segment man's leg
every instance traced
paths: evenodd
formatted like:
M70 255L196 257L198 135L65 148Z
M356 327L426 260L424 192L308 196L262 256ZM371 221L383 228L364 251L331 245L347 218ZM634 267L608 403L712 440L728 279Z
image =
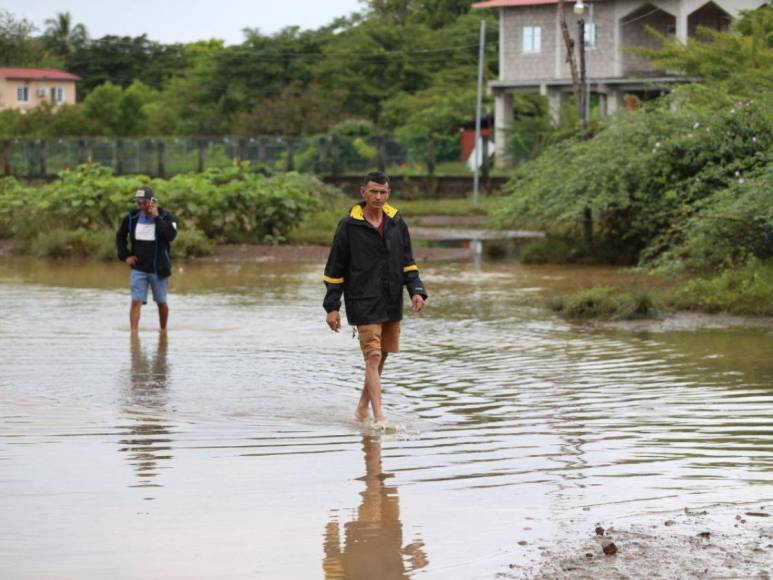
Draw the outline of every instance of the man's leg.
M366 380L364 383L362 392L355 415L358 420L363 420L367 418L369 414L370 398ZM387 353L382 353L378 369L379 379L383 372L384 364L387 357Z
M160 331L166 331L169 313L169 308L167 302L167 294L169 278L159 279L157 275L152 275L150 278L150 282L154 300L158 307Z
M158 304L159 318L160 330L165 331L166 330L169 313L169 309L168 304L164 303L160 303L162 304Z
M369 355L366 360L365 379L365 385L372 408L375 422L381 422L385 419L382 408L381 401L381 389L380 372L383 368L383 354L378 351Z
M138 331L138 327L140 318L140 313L142 304L142 300L132 300L131 304L130 313L130 327L132 332Z

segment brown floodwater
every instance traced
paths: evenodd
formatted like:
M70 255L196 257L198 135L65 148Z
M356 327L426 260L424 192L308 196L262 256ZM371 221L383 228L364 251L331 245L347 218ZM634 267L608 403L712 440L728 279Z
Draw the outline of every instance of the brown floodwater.
M759 510L773 502L773 334L769 326L653 331L567 323L535 305L534 297L547 292L629 280L631 275L614 269L527 267L512 262L432 264L422 269L431 302L422 316L405 315L401 353L388 360L384 376L386 411L399 432L382 434L355 422L352 415L364 372L361 357L350 332L332 333L323 325L321 264L185 264L174 272L170 289L170 333L159 335L153 305L144 308L139 336L128 333L128 271L121 265L4 258L0 268L0 577L29 579L90 578L491 578L535 566L555 548L591 534L595 523L636 526L687 509Z

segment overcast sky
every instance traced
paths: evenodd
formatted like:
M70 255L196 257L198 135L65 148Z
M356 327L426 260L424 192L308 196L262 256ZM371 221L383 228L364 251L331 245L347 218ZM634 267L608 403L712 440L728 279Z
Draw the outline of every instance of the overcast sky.
M45 19L54 17L57 12L70 12L75 22L85 24L91 37L96 38L109 34L136 36L146 33L150 39L168 43L220 38L231 44L243 41L242 28L257 28L266 33L273 33L284 27L295 25L305 28L315 28L330 23L335 17L347 15L362 8L358 0L110 0L5 0L0 7L12 13L18 18L30 20L43 31Z

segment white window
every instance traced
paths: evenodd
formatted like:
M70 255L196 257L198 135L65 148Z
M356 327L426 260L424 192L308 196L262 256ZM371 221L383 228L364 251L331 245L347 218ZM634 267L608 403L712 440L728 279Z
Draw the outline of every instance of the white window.
M17 102L29 102L29 86L17 86Z
M585 45L586 49L595 49L597 45L596 24L594 23L585 23Z
M64 103L64 89L61 87L51 87L51 98L53 102L60 103Z
M522 37L522 53L537 53L541 52L541 27L527 26L522 29L523 32Z

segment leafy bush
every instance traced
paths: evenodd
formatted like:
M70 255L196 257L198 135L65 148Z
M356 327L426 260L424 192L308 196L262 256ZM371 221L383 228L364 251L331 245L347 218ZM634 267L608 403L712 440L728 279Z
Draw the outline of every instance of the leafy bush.
M592 140L569 139L548 149L541 157L517 169L506 189L509 196L497 216L500 223L544 228L549 232L560 232L581 240L583 210L590 207L594 222L594 242L596 249L612 249L633 264L643 257L650 262L682 240L683 224L716 193L731 186L744 176L757 174L770 164L773 147L773 116L767 102L735 103L719 110L690 106L690 94L684 91L655 106L635 113L623 114L610 119Z
M670 233L669 248L652 261L652 265L664 270L683 270L711 271L722 268L735 268L745 265L750 258L766 259L773 256L773 203L770 196L773 189L773 162L748 176L740 174L732 185L717 192L702 204L685 220L676 224Z
M0 185L0 232L22 240L32 240L42 231L78 229L89 230L114 229L125 214L133 208L132 192L141 185L151 184L161 204L175 215L182 231L186 228L196 229L212 240L220 242L246 242L283 241L289 230L320 204L322 199L336 195L335 191L311 176L291 173L268 177L256 172L247 163L224 169L214 169L202 174L183 174L168 180L151 180L145 176L127 177L113 177L110 169L97 165L82 165L75 170L62 172L56 181L39 187L22 187L14 180L1 180Z
M180 258L201 257L211 255L214 251L215 246L214 242L206 237L204 233L196 229L182 229L178 234L173 244L173 251L174 257Z

